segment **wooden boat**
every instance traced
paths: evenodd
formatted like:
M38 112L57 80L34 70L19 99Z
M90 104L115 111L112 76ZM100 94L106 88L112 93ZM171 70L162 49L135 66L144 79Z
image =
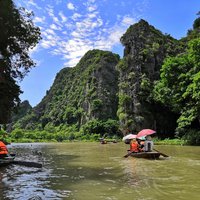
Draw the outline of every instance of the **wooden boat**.
M6 166L12 164L24 166L29 167L42 168L42 164L40 163L33 162L29 161L26 161L14 160L15 158L15 154L10 154L9 156L2 158L0 158L0 167Z
M15 155L11 155L3 158L0 158L0 167L8 165L12 163L13 163L14 159L15 159Z
M160 157L161 153L157 152L132 152L130 156L138 158L142 158L153 159L158 159Z

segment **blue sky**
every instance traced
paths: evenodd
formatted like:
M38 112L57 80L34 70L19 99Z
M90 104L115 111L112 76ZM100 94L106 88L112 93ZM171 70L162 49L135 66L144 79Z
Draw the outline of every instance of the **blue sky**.
M24 0L15 0L16 6L23 6L28 10L32 10L35 15L33 20L36 25L40 27L42 35L42 39L35 49L30 52L31 56L37 64L29 73L19 85L24 93L20 96L21 100L28 100L32 106L36 106L42 99L51 86L57 73L64 67L74 67L82 56L89 50L94 49L108 50L123 56L123 48L120 43L120 38L129 26L137 22L141 19L144 19L161 31L179 39L187 35L187 30L192 28L193 21L197 16L197 12L200 11L200 0L110 0Z

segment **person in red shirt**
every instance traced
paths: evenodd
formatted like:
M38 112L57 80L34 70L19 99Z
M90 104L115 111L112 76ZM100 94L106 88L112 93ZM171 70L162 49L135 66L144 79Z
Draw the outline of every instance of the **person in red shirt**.
M137 139L132 139L130 143L130 151L133 152L139 152L139 146L137 141L135 140Z
M8 154L8 150L5 144L1 141L0 142L0 158L3 158L7 156Z

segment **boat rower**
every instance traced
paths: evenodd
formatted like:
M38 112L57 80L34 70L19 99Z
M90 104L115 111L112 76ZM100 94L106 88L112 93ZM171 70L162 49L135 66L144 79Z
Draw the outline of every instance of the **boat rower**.
M144 151L147 152L152 152L153 150L153 144L154 146L151 136L147 135L149 136L146 136L146 140L144 144Z

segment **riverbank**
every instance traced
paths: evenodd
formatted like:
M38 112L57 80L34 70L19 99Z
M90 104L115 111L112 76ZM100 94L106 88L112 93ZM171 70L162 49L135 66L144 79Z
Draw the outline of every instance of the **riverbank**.
M45 130L37 130L33 131L29 130L16 129L9 133L6 138L0 136L0 140L2 139L7 141L8 142L26 143L43 142L47 143L50 142L59 142L80 141L84 141L99 142L105 139L108 143L113 142L121 142L123 137L122 133L117 132L117 131L111 134L107 133L105 134L101 133L92 133L80 131L79 132L74 128L75 129L59 130L54 130L49 131ZM188 131L186 132L184 136L181 137L183 138L170 138L161 139L157 136L152 135L154 143L158 145L189 145L193 146L194 145L200 145L200 132Z
M156 139L154 140L154 144L157 145L188 145L187 141L182 139L171 139L167 138L162 140Z
M54 139L49 140L39 139L21 138L15 139L11 138L7 138L6 142L7 141L9 143L42 143L59 143L76 142L80 141L85 142L100 142L99 138L98 140L89 139L79 140L76 139L70 140L68 140L58 141ZM188 145L187 141L182 139L171 139L167 138L162 140L160 139L154 138L156 139L153 139L155 145ZM116 139L108 138L103 139L108 143L118 143L123 141L120 138Z

